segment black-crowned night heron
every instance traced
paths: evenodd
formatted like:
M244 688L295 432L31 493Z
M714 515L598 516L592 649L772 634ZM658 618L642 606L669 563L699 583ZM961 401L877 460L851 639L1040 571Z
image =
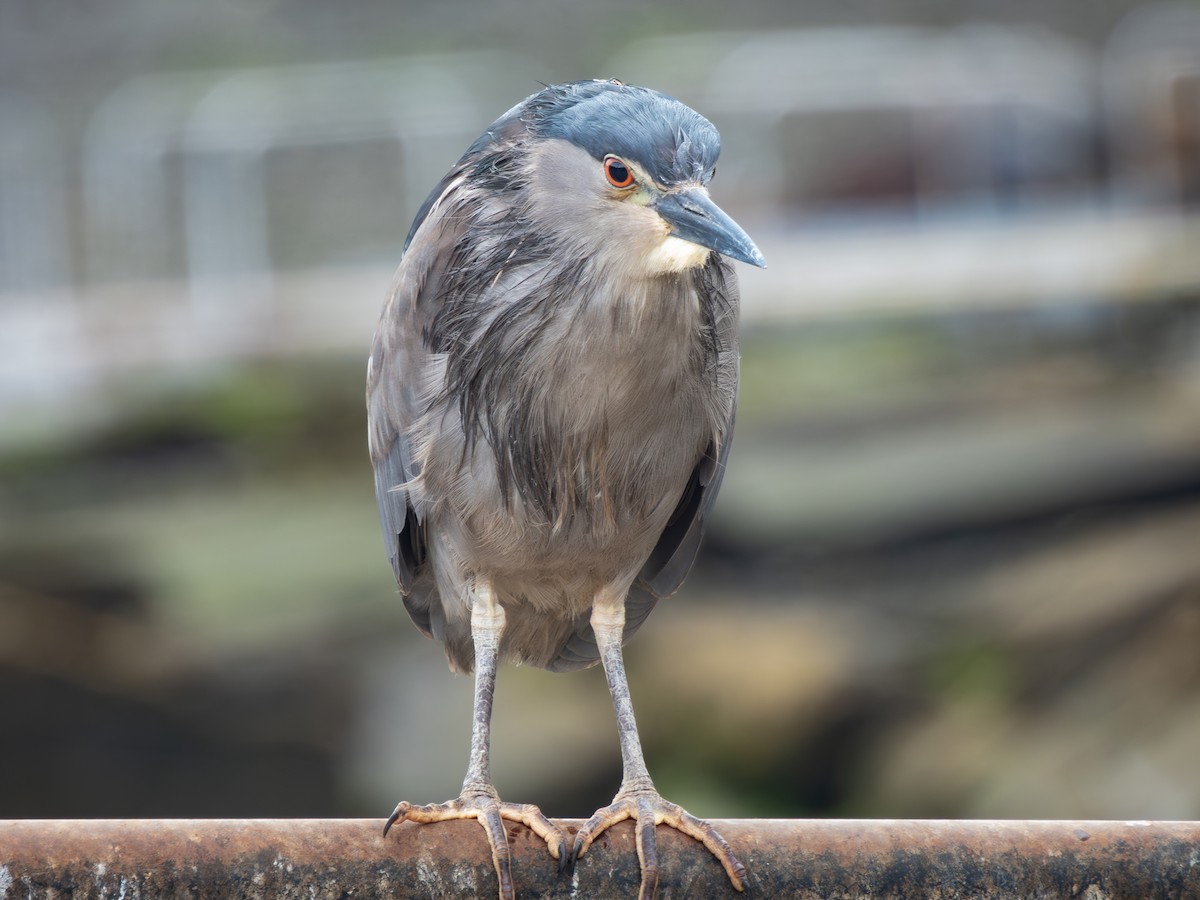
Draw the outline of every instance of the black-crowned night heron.
M385 541L407 610L421 631L443 642L452 669L476 674L470 765L458 799L426 807L400 802L387 823L476 817L487 831L503 898L514 895L503 819L524 823L544 839L560 865L572 864L606 827L635 818L644 897L658 885L654 826L667 824L699 840L721 861L736 888L743 889L745 870L715 829L658 795L644 763L623 665L622 647L659 600L676 591L692 565L729 451L738 377L738 290L730 258L762 267L764 259L746 233L714 204L707 191L719 151L719 134L707 120L671 97L615 81L595 80L548 87L523 101L492 124L434 189L414 221L372 346L367 381L370 449ZM497 665L503 658L559 672L602 663L616 710L624 775L614 802L585 822L568 850L565 833L533 806L500 802L489 772L489 727Z

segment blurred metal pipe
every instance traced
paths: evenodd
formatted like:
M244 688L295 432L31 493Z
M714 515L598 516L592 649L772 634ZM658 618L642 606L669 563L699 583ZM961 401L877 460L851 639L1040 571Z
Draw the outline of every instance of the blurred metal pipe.
M382 838L382 820L56 820L0 822L0 898L61 896L86 897L227 898L494 896L495 876L481 829L472 821L400 826ZM1200 896L1200 822L825 820L728 820L714 823L748 866L753 896L998 897L1058 896L1183 898ZM559 874L543 843L520 825L508 828L518 892L522 898L560 897L595 898L634 896L639 876L631 824L625 822L606 833L580 862L574 879ZM719 865L690 839L660 828L660 898L736 896ZM579 820L562 821L573 832Z

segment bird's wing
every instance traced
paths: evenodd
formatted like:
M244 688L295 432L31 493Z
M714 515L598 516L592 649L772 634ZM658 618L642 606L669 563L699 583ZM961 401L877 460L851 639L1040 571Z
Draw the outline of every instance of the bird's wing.
M705 271L700 289L718 292L720 300L713 305L725 311L725 315L713 325L721 340L719 381L728 381L728 386L720 393L727 397L727 417L697 461L672 515L626 597L623 639L627 641L643 623L659 600L671 595L679 588L694 564L703 534L706 520L714 504L724 476L736 417L736 391L738 364L736 331L738 295L735 281L728 263L716 259ZM593 665L600 657L590 622L581 622L565 643L557 658L547 668L553 671L568 671Z
M672 516L642 569L636 583L656 599L669 596L679 588L695 562L703 534L705 522L713 506L723 478L730 447L736 412L735 403L731 408L727 424L722 434L711 442L693 470L687 486ZM627 602L626 615L627 627L633 612Z
M431 620L430 598L413 589L426 557L425 511L421 502L406 486L419 475L419 462L415 459L410 430L425 410L423 381L431 356L424 339L441 305L441 282L463 231L463 218L453 214L456 194L462 189L462 163L447 175L422 206L406 240L405 251L388 294L369 358L366 394L370 453L375 472L376 497L387 551L406 606L416 625L429 636L439 630L437 622Z

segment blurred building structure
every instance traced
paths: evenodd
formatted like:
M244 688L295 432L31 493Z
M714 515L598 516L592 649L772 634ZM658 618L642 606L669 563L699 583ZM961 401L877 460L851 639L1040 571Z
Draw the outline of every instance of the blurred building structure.
M1152 6L1129 15L1100 51L1042 30L973 25L944 29L891 26L686 35L635 42L611 62L611 71L679 96L719 123L726 143L717 194L755 231L772 267L746 286L746 322L882 311L924 311L1137 299L1200 286L1197 210L1200 194L1200 9ZM0 447L104 414L103 385L136 369L185 366L305 348L343 350L362 344L410 213L478 129L546 75L527 58L497 52L240 70L139 76L95 108L80 147L64 147L34 104L5 95L0 110L0 416L25 425L0 431Z

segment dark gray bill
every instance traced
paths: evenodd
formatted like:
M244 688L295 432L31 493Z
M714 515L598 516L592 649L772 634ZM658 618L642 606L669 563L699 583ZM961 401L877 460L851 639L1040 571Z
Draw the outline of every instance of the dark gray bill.
M710 249L728 257L760 267L765 267L765 259L746 232L714 203L703 188L664 193L654 205L661 217L672 226L671 235Z

